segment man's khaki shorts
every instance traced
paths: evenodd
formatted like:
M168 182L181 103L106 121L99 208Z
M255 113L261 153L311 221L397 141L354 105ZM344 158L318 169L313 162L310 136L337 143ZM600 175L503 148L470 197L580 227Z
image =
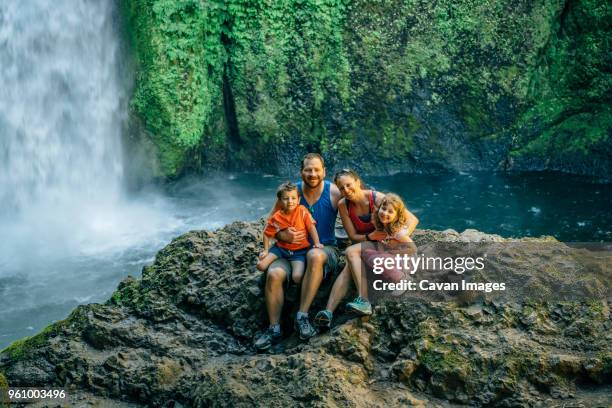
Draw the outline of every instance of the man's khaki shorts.
M323 250L327 255L327 261L324 267L324 274L323 278L326 279L330 275L334 275L337 271L338 266L339 262L339 249L335 246L329 245L325 245ZM292 270L290 262L286 259L282 258L277 258L268 268L268 270L275 268L282 268L286 273L286 282L291 282L291 274Z

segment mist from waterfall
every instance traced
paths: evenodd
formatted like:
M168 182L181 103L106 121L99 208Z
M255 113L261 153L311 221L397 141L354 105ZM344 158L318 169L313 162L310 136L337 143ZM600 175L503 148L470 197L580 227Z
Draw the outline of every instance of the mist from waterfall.
M106 299L122 278L129 274L138 275L141 268L170 237L181 232L185 226L163 196L155 192L128 195L125 190L122 138L127 118L129 95L133 78L123 42L119 1L63 0L33 0L25 2L0 1L0 345L33 332L60 318L78 304Z
M32 0L26 2L0 1L0 349L17 339L35 333L53 321L64 318L77 304L106 301L126 275L138 276L143 266L153 261L154 254L174 237L189 230L219 227L232 220L258 217L268 208L273 194L248 184L247 193L242 186L219 188L232 179L224 176L203 185L188 182L178 189L148 186L137 192L126 192L124 164L131 159L123 157L122 144L133 77L123 41L119 0L100 1L84 0Z

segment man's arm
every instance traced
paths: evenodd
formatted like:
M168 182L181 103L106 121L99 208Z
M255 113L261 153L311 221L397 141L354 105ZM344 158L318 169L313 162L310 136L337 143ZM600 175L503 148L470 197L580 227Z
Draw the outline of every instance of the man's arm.
M338 209L338 204L342 196L338 188L334 183L330 183L330 200L334 209Z
M293 227L288 228L280 231L276 234L275 238L280 241L288 243L298 243L303 241L306 237L306 232L303 230L298 230Z

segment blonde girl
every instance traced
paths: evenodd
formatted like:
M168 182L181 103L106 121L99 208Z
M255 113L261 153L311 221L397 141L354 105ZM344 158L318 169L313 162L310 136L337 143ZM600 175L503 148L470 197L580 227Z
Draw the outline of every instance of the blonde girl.
M386 236L382 241L384 244L389 245L412 242L410 235L411 231L409 229L410 223L409 216L410 214L401 198L396 194L392 193L388 193L383 199L374 218L376 229L385 232Z

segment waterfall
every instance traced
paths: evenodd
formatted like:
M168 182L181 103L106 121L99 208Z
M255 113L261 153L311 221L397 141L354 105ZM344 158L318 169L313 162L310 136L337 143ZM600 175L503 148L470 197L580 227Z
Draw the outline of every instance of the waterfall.
M127 110L126 75L123 71L116 2L81 0L32 0L27 2L9 1L0 3L0 224L5 245L9 231L26 239L29 233L36 235L43 229L47 239L65 239L70 233L66 226L78 223L81 231L86 227L94 227L91 215L101 208L108 210L116 206L121 196L123 175L121 133Z
M40 0L24 2L3 2L0 6L0 84L0 195L3 212L25 210L33 204L62 205L70 202L100 198L107 200L116 198L120 191L123 170L122 166L120 136L123 110L120 102L125 99L118 70L119 49L117 31L113 25L113 2L105 1L67 0L55 1Z

